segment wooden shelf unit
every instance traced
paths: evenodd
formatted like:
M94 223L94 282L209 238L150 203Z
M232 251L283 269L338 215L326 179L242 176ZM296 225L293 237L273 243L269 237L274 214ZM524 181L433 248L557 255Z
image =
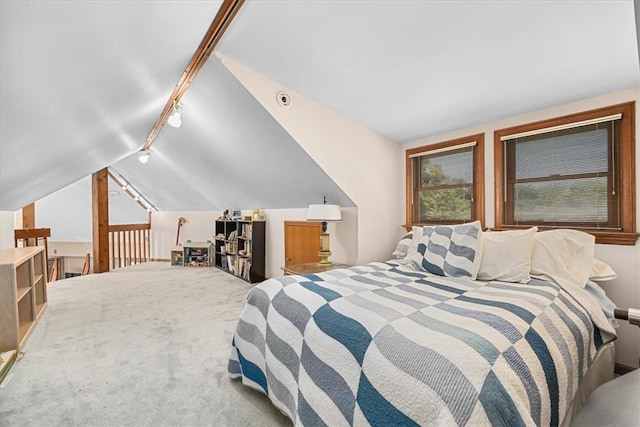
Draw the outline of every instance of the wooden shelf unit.
M251 283L259 282L266 279L265 270L265 237L266 225L265 221L235 220L215 220L215 266L220 269Z
M171 249L171 265L199 267L209 267L213 266L213 258L214 246L211 241L203 242L194 242L188 241L182 246L177 246Z
M6 249L0 252L0 352L15 350L20 352L47 305L47 287L45 246L32 246Z

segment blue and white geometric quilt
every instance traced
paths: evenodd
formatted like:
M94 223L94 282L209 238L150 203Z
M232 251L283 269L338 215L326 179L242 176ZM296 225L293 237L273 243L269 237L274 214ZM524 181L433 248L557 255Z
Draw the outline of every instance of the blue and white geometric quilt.
M558 425L562 420L584 375L591 365L598 348L615 337L602 312L578 300L555 284L537 280L524 284L473 281L467 278L439 277L388 261L306 276L285 276L267 280L250 291L234 336L228 368L231 378L241 378L244 384L261 391L297 425L314 426L372 425L377 426L448 425Z

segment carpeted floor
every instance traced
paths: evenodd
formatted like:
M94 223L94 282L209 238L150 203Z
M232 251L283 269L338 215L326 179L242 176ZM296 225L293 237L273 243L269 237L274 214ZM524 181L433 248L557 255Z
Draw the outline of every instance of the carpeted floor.
M232 335L246 295L251 285L214 268L171 267L168 263L147 263L106 273L77 277L49 284L49 305L25 347L23 356L12 368L0 387L0 426L291 426L291 422L275 408L265 396L229 379L226 370Z

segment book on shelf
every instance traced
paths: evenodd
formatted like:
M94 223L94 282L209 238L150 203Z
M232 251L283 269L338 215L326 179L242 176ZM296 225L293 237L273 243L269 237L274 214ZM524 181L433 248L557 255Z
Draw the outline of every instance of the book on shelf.
M241 231L241 236L246 239L251 239L252 235L252 224L242 224Z
M230 221L228 216L215 221L215 256L214 265L228 273L250 282L264 279L264 258L265 244L264 240L265 228L264 221L252 221L250 217L238 218L234 221ZM254 238L259 239L254 242Z
M238 263L237 275L245 279L250 279L250 273L251 263L249 259L245 258L239 258Z
M235 272L235 258L237 258L230 255L227 255L227 269L232 272Z
M250 277L251 263L249 259L245 259L245 268L242 277L245 279L250 280Z
M226 253L231 254L237 254L238 250L238 246L237 242L227 242L226 245Z

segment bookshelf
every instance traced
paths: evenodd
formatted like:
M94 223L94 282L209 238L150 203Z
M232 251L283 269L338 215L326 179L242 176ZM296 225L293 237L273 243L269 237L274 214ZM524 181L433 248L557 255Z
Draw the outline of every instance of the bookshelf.
M6 249L0 252L0 352L15 350L20 352L25 343L41 316L47 304L47 287L45 246L32 246Z
M251 283L255 283L265 280L265 221L227 220L215 220L215 266L220 269Z

